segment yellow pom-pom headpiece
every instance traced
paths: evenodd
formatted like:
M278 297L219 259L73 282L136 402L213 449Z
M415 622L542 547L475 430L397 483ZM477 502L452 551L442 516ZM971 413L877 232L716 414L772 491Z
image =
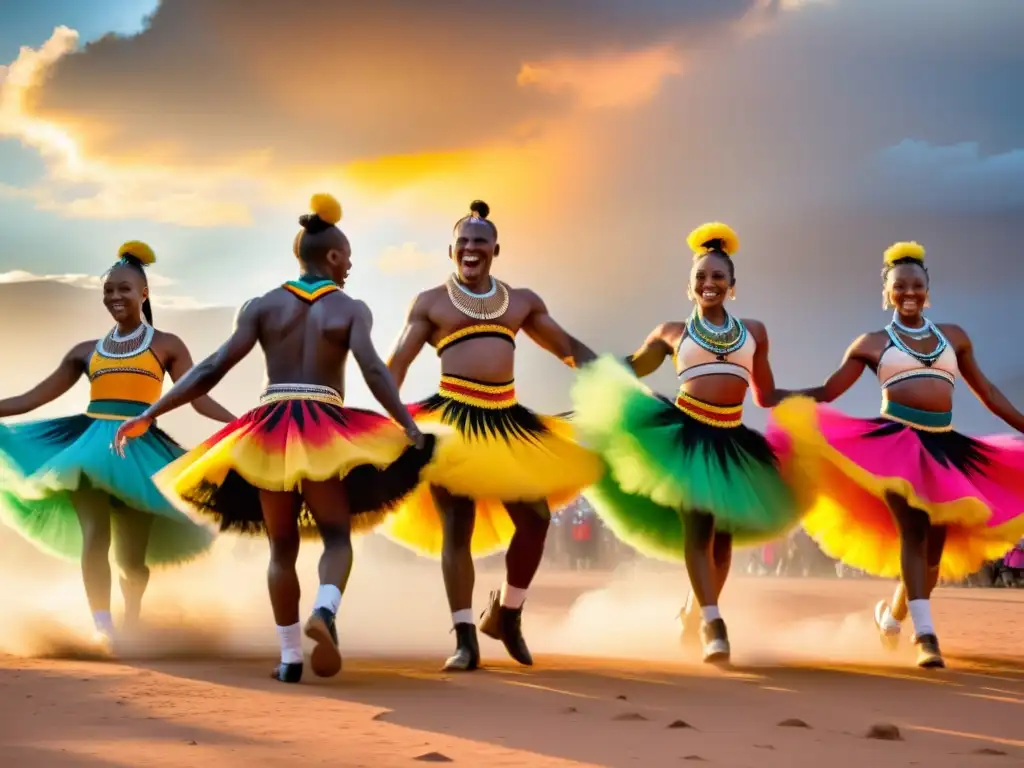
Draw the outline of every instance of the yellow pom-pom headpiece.
M737 234L726 224L719 222L710 222L699 226L690 233L686 242L696 256L701 256L710 250L704 245L710 241L721 240L721 250L726 254L731 256L738 252L740 243Z
M903 259L911 259L923 264L925 259L925 248L919 243L912 241L906 242L898 242L890 246L883 254L883 260L886 265L891 266L896 262Z
M342 218L342 207L338 200L329 194L325 193L317 193L312 196L310 203L310 209L316 216L326 223L332 225L336 225Z
M123 244L118 251L118 259L124 259L129 256L146 266L151 265L157 260L154 252L150 246L143 242L139 241L130 241Z

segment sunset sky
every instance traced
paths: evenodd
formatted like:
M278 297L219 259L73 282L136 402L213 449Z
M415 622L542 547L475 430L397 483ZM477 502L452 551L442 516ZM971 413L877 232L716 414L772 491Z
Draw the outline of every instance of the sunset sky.
M488 200L501 233L500 277L538 289L562 320L596 348L630 349L657 322L685 315L686 232L705 219L725 219L741 234L738 311L766 319L783 362L798 359L801 316L827 310L812 373L825 373L855 334L883 324L878 283L880 252L894 239L924 240L936 284L936 310L984 335L985 308L1019 301L1020 254L1005 252L1024 210L1024 3L1001 0L525 0L513 3L323 0L37 0L0 2L0 147L0 272L100 275L124 239L147 239L160 257L154 291L165 303L234 305L292 275L291 238L311 192L326 189L340 198L355 254L350 290L371 303L381 346L390 344L413 293L445 278L451 226L474 197ZM858 232L855 254L827 246L836 221ZM961 234L955 247L942 224Z

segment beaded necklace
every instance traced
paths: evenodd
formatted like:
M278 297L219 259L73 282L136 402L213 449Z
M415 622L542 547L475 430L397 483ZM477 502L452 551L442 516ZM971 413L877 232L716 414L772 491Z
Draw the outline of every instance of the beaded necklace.
M459 282L457 277L453 272L446 281L447 292L454 307L465 315L478 320L493 320L499 318L507 311L509 304L509 293L507 287L502 283L491 277L491 288L483 294L475 294Z
M901 351L919 361L926 367L931 367L949 345L948 340L931 320L924 318L924 327L915 329L902 325L898 318L898 314L894 312L893 321L885 327L887 333L893 345ZM900 335L901 333L914 340L922 340L933 335L937 340L937 345L931 352L923 353L914 349L904 342Z
M108 358L127 358L140 354L150 347L155 332L152 326L142 322L137 328L127 335L121 336L116 325L104 338L97 342L97 352L102 356Z
M725 360L726 356L740 349L747 340L747 330L741 320L736 319L726 311L726 324L722 326L715 326L701 316L696 307L687 323L687 334L702 348L716 355L719 360Z

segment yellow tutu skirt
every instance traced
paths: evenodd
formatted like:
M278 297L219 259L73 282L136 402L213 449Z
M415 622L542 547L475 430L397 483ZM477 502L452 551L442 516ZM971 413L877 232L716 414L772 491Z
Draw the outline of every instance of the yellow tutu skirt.
M424 451L413 449L401 428L388 418L374 412L344 407L341 396L332 389L307 385L273 385L262 395L260 404L160 471L153 479L165 496L197 521L216 524L220 530L259 535L265 532L259 497L259 491L300 491L303 481L342 480L348 493L353 532L371 530L420 483L420 477L435 448L434 436L428 435ZM305 536L319 535L312 516L304 505L300 514L300 533Z
M473 554L480 557L500 552L508 546L515 528L503 503L546 501L549 511L566 505L602 476L603 468L598 457L575 442L569 420L539 415L517 403L513 384L491 385L445 375L437 394L409 408L416 421L425 431L442 424L454 429L436 447L432 462L425 468L420 485L379 528L386 537L424 556L439 557L442 545L442 523L429 486L439 486L454 495L475 500L476 519L471 546Z

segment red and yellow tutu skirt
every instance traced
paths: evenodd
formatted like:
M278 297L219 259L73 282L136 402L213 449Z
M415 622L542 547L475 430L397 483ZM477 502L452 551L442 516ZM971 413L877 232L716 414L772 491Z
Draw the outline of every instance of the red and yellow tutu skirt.
M900 576L900 542L898 528L884 498L891 493L905 498L910 506L926 511L932 524L948 528L939 577L956 581L978 571L985 561L998 559L1024 535L1024 443L1017 435L972 438L952 430L951 415L920 411L885 400L881 417L869 419L851 417L804 397L790 397L773 410L771 430L786 433L793 459L803 467L798 476L813 484L807 491L817 498L802 524L827 555L873 575L889 577Z
M436 447L432 462L424 471L421 484L385 522L380 530L391 540L425 556L439 557L442 544L442 522L430 488L437 485L453 495L475 500L476 518L471 547L474 556L487 556L507 548L515 529L503 503L546 501L549 511L564 506L601 477L602 465L597 456L574 441L570 422L564 418L538 415L518 403L513 382L497 385L444 375L437 394L408 408L416 421L425 432L442 424L452 430Z
M257 406L157 473L154 479L161 491L177 506L199 521L216 524L221 531L257 535L265 532L258 491L301 491L303 481L342 480L348 493L353 532L371 530L416 487L436 445L430 434L422 451L411 446L403 430L390 419L370 411L344 407L340 394L331 388L308 385L279 384L268 387ZM305 536L317 535L317 528L305 505L300 514L300 532Z

